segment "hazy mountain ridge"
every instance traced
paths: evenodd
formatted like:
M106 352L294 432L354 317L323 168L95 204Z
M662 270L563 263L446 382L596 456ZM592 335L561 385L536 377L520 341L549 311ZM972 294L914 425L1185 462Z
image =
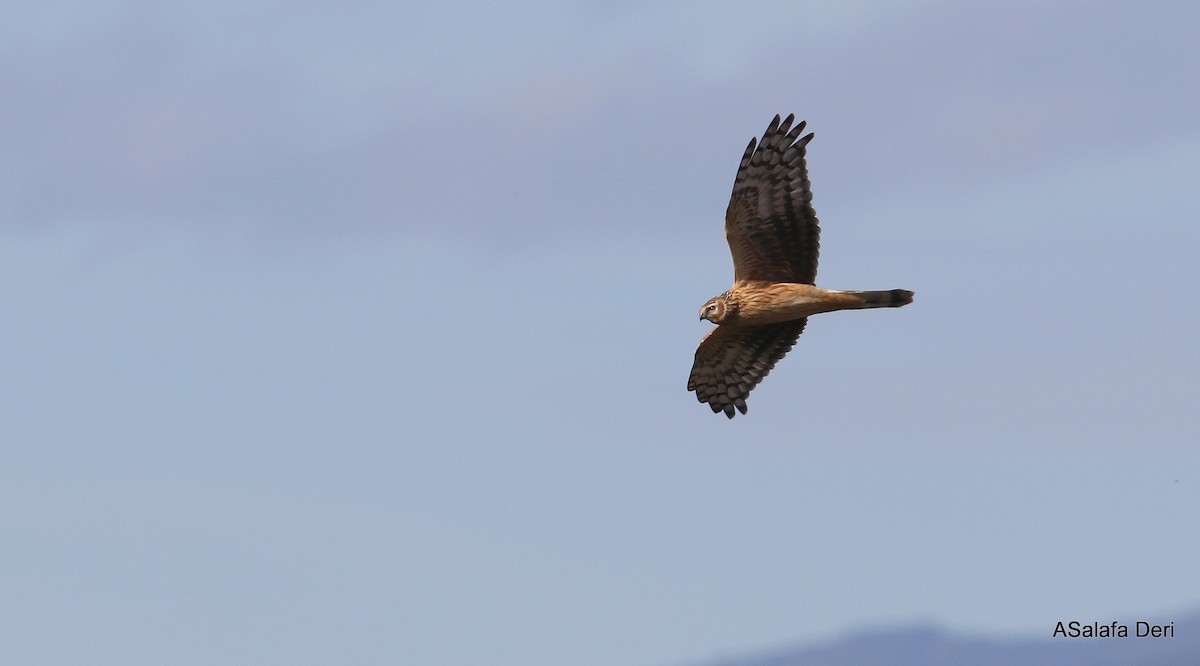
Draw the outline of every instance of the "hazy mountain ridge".
M923 626L857 632L822 644L765 652L758 656L708 661L702 666L1008 666L1015 663L1030 666L1195 666L1200 660L1200 610L1173 618L1175 626L1175 638L1051 638L1052 626L1042 638L993 639L960 634L933 627ZM1132 633L1134 620L1128 620Z

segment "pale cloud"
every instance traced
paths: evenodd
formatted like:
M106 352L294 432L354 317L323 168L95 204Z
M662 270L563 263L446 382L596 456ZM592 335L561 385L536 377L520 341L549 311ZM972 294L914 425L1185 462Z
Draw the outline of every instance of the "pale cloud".
M75 13L66 5L30 5L5 10L34 29L0 49L10 120L1 131L5 225L25 227L117 219L148 226L195 225L214 230L248 224L286 234L435 226L489 228L497 222L526 236L557 225L545 211L586 207L586 217L623 227L649 208L667 228L694 213L686 202L698 186L724 191L732 159L775 112L795 112L813 122L822 195L879 203L915 190L934 197L1034 165L1092 158L1097 142L1116 132L1124 142L1170 141L1200 114L1200 94L1184 82L1200 65L1200 53L1186 29L1198 11L1193 4L1164 0L1134 9L1115 4L1010 2L974 12L954 3L856 2L806 6L769 2L751 8L673 3L598 5L528 2L515 5L384 5L362 2L342 6L220 3L198 6L110 3Z

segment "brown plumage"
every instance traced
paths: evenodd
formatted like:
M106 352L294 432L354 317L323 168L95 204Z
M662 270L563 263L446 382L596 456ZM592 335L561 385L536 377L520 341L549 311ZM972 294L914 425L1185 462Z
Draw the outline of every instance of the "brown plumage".
M747 413L746 396L793 346L805 327L809 315L839 310L902 306L912 302L913 292L905 290L875 291L833 291L814 286L819 248L819 230L806 170L805 151L814 134L800 136L806 126L803 121L792 127L793 115L781 120L777 114L758 143L752 138L741 160L726 215L725 231L734 261L734 287L706 302L699 316L718 325L699 344L687 388L695 392L699 401L733 419L736 410Z

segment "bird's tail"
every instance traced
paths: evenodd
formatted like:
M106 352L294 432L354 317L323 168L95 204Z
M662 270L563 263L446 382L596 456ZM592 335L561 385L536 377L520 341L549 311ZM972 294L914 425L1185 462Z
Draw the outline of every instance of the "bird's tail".
M862 303L856 307L860 308L899 307L912 303L914 292L901 289L893 289L882 291L856 291L842 292L860 298Z

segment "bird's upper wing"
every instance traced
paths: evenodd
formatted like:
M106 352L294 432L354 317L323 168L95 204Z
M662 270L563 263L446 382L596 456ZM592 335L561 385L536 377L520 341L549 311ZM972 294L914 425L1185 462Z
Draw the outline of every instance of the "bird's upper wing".
M695 391L698 401L709 404L714 413L723 412L731 419L735 414L735 408L745 414L747 409L745 400L752 390L793 346L805 327L806 318L769 325L746 327L727 325L717 326L702 340L696 352L694 363L688 382L688 391Z
M777 114L758 143L752 138L741 160L726 217L725 230L734 260L734 280L764 280L774 282L815 283L819 246L818 218L811 204L812 197L805 162L805 149L813 134L800 137L805 127L804 121L791 128L794 116L790 115L781 122Z

